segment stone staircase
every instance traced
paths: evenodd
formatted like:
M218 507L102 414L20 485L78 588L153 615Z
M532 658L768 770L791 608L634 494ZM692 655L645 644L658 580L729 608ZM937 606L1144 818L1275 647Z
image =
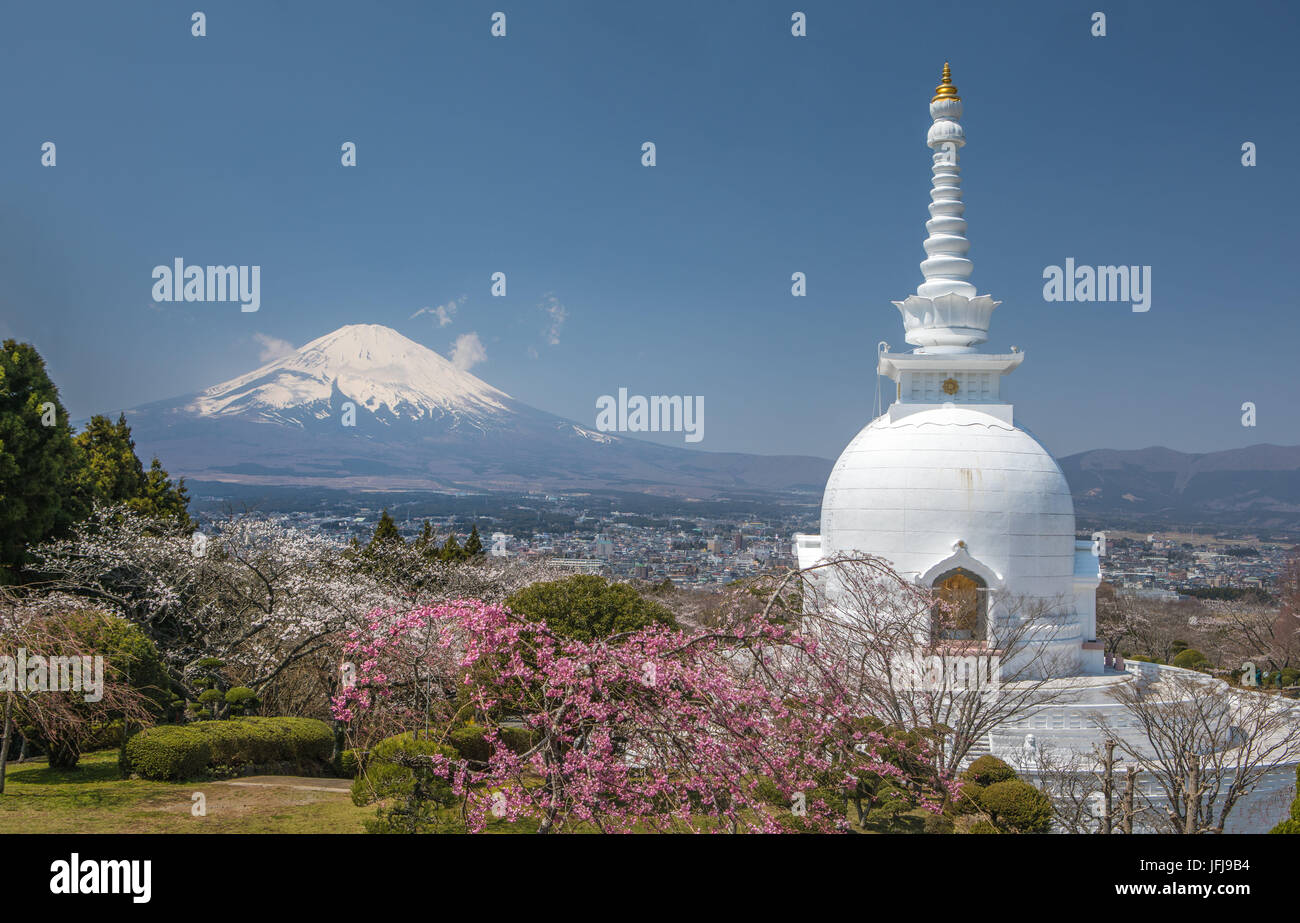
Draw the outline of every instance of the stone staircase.
M970 748L960 765L961 770L965 768L972 762L980 757L991 753L990 739L988 734L984 734L977 738Z

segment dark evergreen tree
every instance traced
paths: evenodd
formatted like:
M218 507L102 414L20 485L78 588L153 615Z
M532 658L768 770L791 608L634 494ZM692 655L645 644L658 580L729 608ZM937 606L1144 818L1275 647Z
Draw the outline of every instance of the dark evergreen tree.
M143 467L134 450L134 442L123 414L115 424L104 416L97 415L92 417L84 430L74 438L81 451L81 465L77 476L78 486L84 497L110 505L122 504L141 495L145 480Z
M485 551L475 523L464 547L464 553L466 557L471 559L483 556Z
M147 473L136 453L130 428L122 414L114 424L106 416L93 416L84 430L74 439L81 453L81 462L77 477L77 488L87 507L95 502L111 505L124 505L143 516L172 522L189 530L194 525L188 514L188 498L183 479L174 484L158 459L154 457Z
M440 559L448 563L453 563L462 560L465 555L464 549L461 548L456 539L454 530L448 536L439 554Z
M386 509L383 510L366 550L372 550L382 545L389 544L400 544L404 542L393 519Z
M195 526L188 513L189 496L182 477L174 483L155 455L146 474L143 490L140 496L128 501L128 506L138 512L154 518L174 521L187 530Z
M0 348L0 582L12 581L25 560L27 546L56 536L84 514L84 504L74 487L78 464L78 452L58 392L47 373L43 360L33 346L9 339Z

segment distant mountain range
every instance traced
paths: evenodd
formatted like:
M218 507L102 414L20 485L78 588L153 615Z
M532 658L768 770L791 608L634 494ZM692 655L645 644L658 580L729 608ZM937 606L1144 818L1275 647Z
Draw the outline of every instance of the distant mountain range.
M157 453L171 472L204 481L361 489L445 490L598 489L711 496L730 491L822 491L832 463L811 456L768 456L688 450L601 432L524 404L392 329L378 325L348 325L309 343L287 356L194 395L154 403L126 412L138 446L144 456Z
M1060 459L1060 464L1075 497L1076 514L1096 521L1193 523L1263 529L1300 530L1300 446L1258 445L1203 454L1184 453L1161 447L1133 450L1092 450Z
M430 490L558 490L599 489L704 497L750 492L799 492L819 497L833 462L812 456L766 456L676 448L599 431L524 404L392 329L377 325L348 325L311 342L287 356L193 395L151 404L126 412L142 455L157 454L172 473L207 482L351 489ZM1160 521L1300 530L1300 446L1258 445L1208 454L1187 454L1164 448L1090 451L1060 459L1081 517L1100 521ZM349 403L355 415L355 426L342 425Z

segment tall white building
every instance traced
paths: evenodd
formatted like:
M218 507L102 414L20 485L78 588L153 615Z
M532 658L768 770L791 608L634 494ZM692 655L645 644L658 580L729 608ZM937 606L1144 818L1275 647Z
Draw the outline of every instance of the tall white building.
M894 383L894 402L860 431L837 460L824 492L820 536L799 536L796 547L802 567L822 558L859 551L887 559L899 573L923 585L973 600L962 636L995 644L1000 606L1048 608L1055 614L1040 643L1050 649L1032 652L1035 666L1058 676L1103 673L1103 649L1096 640L1095 595L1100 573L1091 542L1076 542L1074 512L1069 486L1051 454L1015 419L1014 406L1003 396L1003 380L1026 359L1022 351L982 352L997 301L974 287L960 181L959 151L965 144L961 100L947 64L930 105L932 123L926 140L933 153L933 181L921 282L915 293L896 304L911 352L880 351L877 372Z
M1227 714L1242 695L1224 682L1174 668L1138 662L1109 668L1097 637L1095 599L1100 569L1092 541L1077 541L1069 486L1051 454L1018 422L1002 382L1026 357L1012 346L1006 352L984 352L993 311L999 305L990 295L977 294L969 257L958 153L965 144L960 97L947 64L929 107L932 121L926 144L935 152L922 282L915 293L897 302L910 353L880 345L877 372L894 383L892 403L861 430L840 455L825 486L819 535L795 535L795 554L801 567L852 553L884 558L905 578L958 604L956 623L945 619L939 637L962 642L954 647L1007 653L998 636L1015 632L1015 654L1003 657L1000 680L1006 683L1036 682L1049 693L978 740L971 754L993 753L1015 766L1024 777L1049 785L1045 759L1076 756L1087 766L1109 735L1151 754L1144 727L1127 712L1115 692L1135 685L1176 706L1178 700L1161 691L1162 678L1189 678L1199 696L1215 696ZM1284 816L1293 791L1296 753L1278 751L1276 764L1231 814L1227 832L1264 832ZM1155 829L1153 814L1164 815L1167 796L1157 777L1145 771L1135 778L1150 807L1137 829ZM1187 697L1187 688L1171 681L1162 687Z

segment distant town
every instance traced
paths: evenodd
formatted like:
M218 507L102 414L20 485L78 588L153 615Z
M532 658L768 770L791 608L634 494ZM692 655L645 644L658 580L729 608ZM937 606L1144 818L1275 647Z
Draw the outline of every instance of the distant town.
M546 561L623 580L668 581L681 588L708 587L794 566L793 535L818 530L820 496L690 500L631 493L561 493L456 495L404 494L345 495L331 491L273 489L253 502L245 498L246 512L343 542L368 540L383 509L389 510L404 537L414 541L427 519L440 542L452 531L462 544L475 524L490 554ZM1261 534L1238 530L1137 533L1129 524L1125 530L1108 531L1101 551L1103 579L1147 599L1175 599L1187 596L1271 595L1294 541L1289 534ZM196 496L197 505L208 518L229 514L234 506L225 492ZM1078 539L1093 539L1095 532L1079 531Z

